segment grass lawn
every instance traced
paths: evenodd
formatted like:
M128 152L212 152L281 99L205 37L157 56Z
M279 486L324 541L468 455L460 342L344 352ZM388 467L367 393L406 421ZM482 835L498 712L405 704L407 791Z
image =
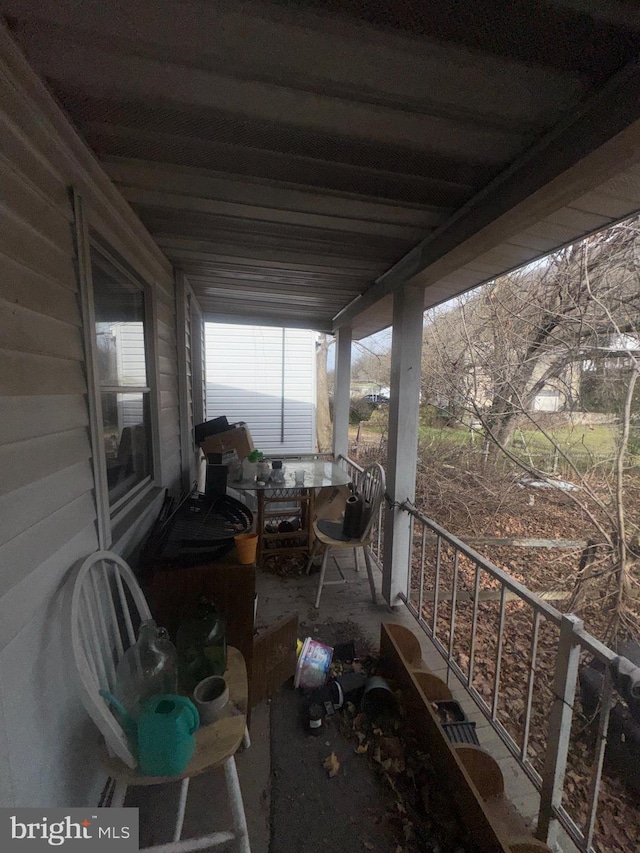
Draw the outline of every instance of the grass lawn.
M573 428L565 427L548 431L549 434L565 452L604 454L611 455L615 450L616 428L612 425L597 425L592 427L581 425ZM472 443L482 444L482 435L477 432L474 436L469 429L462 428L432 427L421 425L419 433L421 441L425 443L443 442L453 446L466 446ZM524 450L523 439L530 453L552 452L554 448L553 444L541 431L532 429L517 430L513 440L515 448Z
M572 428L568 427L547 431L553 439L563 450L579 453L588 453L610 455L615 452L617 431L615 425L605 424L590 426L579 425ZM534 429L528 429L517 432L514 437L515 442L522 436L529 452L543 452L553 450L553 445L543 433Z
M477 433L474 436L469 429L462 428L440 427L433 427L420 425L419 430L419 441L426 443L435 443L444 442L451 445L468 445L473 442L477 444L482 444L483 438L481 434Z
M611 424L569 426L546 430L563 451L581 456L587 453L610 456L615 453L616 445L617 427ZM481 447L483 443L483 435L479 432L472 433L468 428L460 427L429 426L421 424L419 428L419 441L425 445L442 443L451 446L472 446ZM553 452L554 446L542 431L531 428L517 429L512 441L512 445L515 451L536 454ZM362 424L362 440L372 440L387 432L386 411L373 413L371 420ZM351 425L350 436L355 439L358 427Z

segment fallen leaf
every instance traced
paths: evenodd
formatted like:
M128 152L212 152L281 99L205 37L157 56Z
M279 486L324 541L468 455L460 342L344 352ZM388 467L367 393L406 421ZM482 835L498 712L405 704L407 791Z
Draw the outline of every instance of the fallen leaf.
M334 751L323 761L323 766L328 772L329 777L331 778L336 776L340 769L340 763Z
M382 737L380 740L379 745L382 752L388 757L403 761L405 756L405 748L399 737Z
M374 845L371 843L367 841L363 841L363 845L369 850L373 850L374 849Z
M355 748L355 750L354 750L356 754L363 754L367 752L368 750L369 744L367 743L363 743Z

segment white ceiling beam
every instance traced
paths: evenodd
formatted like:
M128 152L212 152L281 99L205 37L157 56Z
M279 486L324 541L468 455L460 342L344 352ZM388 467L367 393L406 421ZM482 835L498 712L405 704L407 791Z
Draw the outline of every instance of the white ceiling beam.
M351 98L385 95L398 101L415 100L420 111L458 110L477 121L483 117L524 124L549 122L550 112L560 116L583 90L583 81L543 66L524 67L511 59L475 53L459 46L379 28L344 18L327 16L298 6L295 11L260 3L227 3L214 0L136 0L135 4L118 4L118 15L105 0L65 0L34 4L32 0L2 0L6 12L22 21L45 22L59 44L58 34L51 28L58 26L80 38L93 34L92 43L110 43L125 54L156 48L159 55L199 67L232 68L234 73L253 79L270 76L275 84L305 88L336 87Z
M320 159L300 154L285 153L261 147L259 139L251 146L217 141L160 130L131 127L124 120L109 122L85 118L82 122L83 133L96 150L151 149L162 143L166 159L164 163L141 155L138 159L105 155L105 163L135 163L174 169L180 174L200 174L206 183L207 176L225 176L230 179L245 179L255 183L273 182L276 187L287 187L302 192L319 192L373 204L390 205L407 212L425 205L422 200L444 198L452 200L447 204L456 207L473 193L474 187L490 179L493 170L471 160L455 162L448 159L420 157L423 165L418 176L406 170L392 170L375 167L368 163ZM418 202L397 200L380 192L380 187L391 184L410 185ZM337 179L338 185L365 186L369 188L366 192L351 192L331 188ZM169 158L173 151L180 151L180 164L186 157L196 165L178 165ZM103 112L106 102L100 100L97 109ZM111 101L105 107L113 112ZM241 162L244 169L238 171Z
M212 200L122 185L118 185L125 198L135 207L170 212L179 217L182 212L192 212L230 218L229 226L233 225L233 220L254 220L258 222L286 224L344 232L346 240L352 234L357 234L384 237L392 237L408 241L417 242L424 237L426 229L324 214L314 214L283 208L257 206L249 203Z
M204 320L208 322L217 322L236 323L242 325L250 325L282 327L285 318L280 314L275 316L265 314L261 310L254 313L235 313L231 310L223 313L219 306L211 306L205 309L201 306ZM331 334L332 322L330 318L319 315L313 315L303 318L288 316L284 324L286 328L295 328L310 329Z
M430 227L441 221L450 211L443 207L396 203L388 200L359 196L350 193L289 185L278 182L238 175L218 173L209 170L119 158L107 158L103 163L112 180L125 192L151 191L157 194L159 204L166 207L159 195L236 203L271 209L275 211L323 215L335 217L337 209L345 220L354 219L368 223L380 223L417 228Z
M225 275L223 271L219 272L214 270L204 273L196 267L183 267L190 280L203 288L228 289L234 289L236 293L240 290L250 289L259 293L301 294L306 297L310 293L314 296L336 296L343 299L355 297L359 292L358 288L325 283L321 281L308 282L302 274L296 281L288 282L266 281L262 278L250 279L239 279Z
M272 264L276 267L291 264L302 270L308 268L312 270L320 267L364 271L375 269L375 265L367 258L354 258L328 253L324 254L316 252L312 253L268 247L227 245L214 242L180 237L158 237L156 242L174 262L182 258L189 258L216 261L221 258L234 258L243 262L253 260ZM379 270L381 264L376 265Z
M380 265L366 260L360 261L356 264L344 264L340 263L324 264L314 264L309 261L302 263L280 259L260 258L254 258L241 254L236 251L230 254L205 252L202 248L183 247L184 240L172 240L167 243L173 257L180 258L181 263L195 262L200 263L205 267L209 264L213 264L217 267L225 265L236 268L280 271L294 273L324 276L350 277L370 279L374 278ZM200 247L203 241L197 241Z
M284 120L287 124L324 134L348 135L371 144L398 145L464 159L472 152L474 159L488 164L501 162L515 155L524 140L522 134L515 129L490 129L479 127L471 121L463 121L406 110L400 106L393 108L326 96L322 93L305 92L250 80L240 80L228 75L135 55L123 56L112 50L98 48L94 45L67 43L61 52L59 40L50 40L45 36L31 39L27 45L29 58L43 75L57 81L80 87L96 96L124 97L162 106L178 105L240 114L259 121Z

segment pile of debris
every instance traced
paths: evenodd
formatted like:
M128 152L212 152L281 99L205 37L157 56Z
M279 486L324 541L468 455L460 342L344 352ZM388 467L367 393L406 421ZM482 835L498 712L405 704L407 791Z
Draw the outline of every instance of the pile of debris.
M356 657L353 643L336 644L326 682L313 690L301 690L302 713L300 717L310 736L330 737L330 743L335 743L334 733L339 732L346 747L367 762L386 790L392 806L388 812L374 819L393 825L398 842L394 853L474 853L478 850L458 814L445 782L435 774L429 755L420 746L403 703L402 692L389 680L375 655L368 655L360 659ZM340 774L345 757L337 746L322 761L329 782ZM364 840L365 849L373 850L375 845Z

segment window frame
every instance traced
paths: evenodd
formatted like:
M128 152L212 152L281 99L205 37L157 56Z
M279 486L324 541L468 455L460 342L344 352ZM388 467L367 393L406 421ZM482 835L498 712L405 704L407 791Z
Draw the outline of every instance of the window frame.
M96 514L99 547L106 550L113 545L113 529L125 520L127 516L161 481L160 437L159 428L158 365L156 335L157 325L156 300L153 286L143 275L129 267L118 251L95 230L89 227L87 214L81 196L74 190L74 205L79 284L85 356L91 449L95 488ZM100 253L131 283L142 292L144 303L144 339L146 378L146 386L102 386L98 369L98 354L91 249ZM148 395L150 452L149 456L151 472L111 505L109 499L102 405L102 393L124 393L136 391Z

